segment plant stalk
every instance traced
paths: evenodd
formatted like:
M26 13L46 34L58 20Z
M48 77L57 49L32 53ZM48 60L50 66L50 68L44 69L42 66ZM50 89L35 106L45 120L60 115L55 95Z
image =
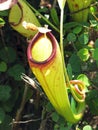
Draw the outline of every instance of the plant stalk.
M30 8L38 15L49 25L57 32L60 33L59 29L55 26L46 18L33 7L26 1L25 1Z
M66 83L68 87L70 87L70 83L67 71L65 62L64 57L64 53L63 40L63 21L64 17L63 19L64 15L64 9L61 9L60 22L60 43L61 53L62 57L63 67L65 78Z
M24 91L23 96L20 107L17 112L15 119L16 122L20 121L22 114L22 112L24 108L26 102L26 98L28 89L27 84L26 85ZM17 130L19 125L20 124L17 124L13 122L13 130Z

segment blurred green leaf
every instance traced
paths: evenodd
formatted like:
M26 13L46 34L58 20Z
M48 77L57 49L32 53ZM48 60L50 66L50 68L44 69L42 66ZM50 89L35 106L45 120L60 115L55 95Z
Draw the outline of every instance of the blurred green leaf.
M2 61L1 63L0 61L0 72L5 72L7 69L7 64L6 63Z
M9 76L13 77L15 80L21 80L21 74L26 72L25 71L25 70L23 66L19 64L14 65L13 67L9 68L8 72Z
M0 27L4 26L5 22L1 17L0 20Z
M84 48L80 49L77 53L77 54L82 61L87 61L88 60L90 55L88 49L87 48Z
M98 39L96 39L95 44L95 48L98 48Z
M38 10L40 13L44 13L48 12L48 8L45 7L43 8L38 9Z
M51 8L50 13L51 17L53 21L56 26L59 26L59 19L55 8Z
M7 102L2 103L2 107L5 112L11 112L14 105L13 102L9 101L5 101Z
M58 119L59 124L65 124L65 119L61 116L59 116L59 121Z
M74 28L73 31L74 34L79 34L82 30L82 26L78 26Z
M92 80L92 81L94 84L95 85L98 87L98 71L95 76Z
M0 130L12 130L12 125L9 124L12 122L12 118L8 115L5 115L5 116L4 120L2 124L0 124Z
M90 86L90 80L88 78L85 74L81 74L76 78L81 81L86 85L84 86L88 86L86 87Z
M59 129L59 125L58 124L54 124L54 130L58 130Z
M93 49L93 56L94 60L98 60L98 49L97 47L94 51Z
M69 33L67 36L68 43L69 42L75 42L76 41L76 37L74 33Z
M9 99L11 95L10 94L11 90L10 86L6 85L0 85L0 101L4 102L8 100Z
M96 27L98 24L98 22L95 20L91 19L90 22L92 27Z
M9 10L3 10L5 11L0 11L0 16L8 16L9 14Z
M0 123L1 125L5 117L5 113L3 109L1 107L0 110Z
M76 109L76 102L72 96L71 98L71 107L73 112L76 113L77 112Z
M64 25L64 30L66 31L72 28L77 26L78 25L80 24L76 22L70 22L65 24Z
M80 128L76 127L76 130L82 130Z
M54 108L50 102L48 102L46 106L47 111L50 112L54 110Z
M90 9L90 11L93 15L96 11L96 7L91 6Z
M73 53L69 60L69 64L71 64L72 70L74 72L79 72L77 73L81 72L81 66L79 57L74 53L74 55Z
M83 45L87 44L89 40L89 35L85 33L83 33L78 37L80 38L78 38L80 43Z
M68 75L70 80L72 80L72 69L71 64L68 64L67 67Z
M87 125L83 127L83 130L93 130L91 126L89 125Z
M65 128L64 124L62 125L60 125L60 130L69 130Z
M11 63L15 61L16 57L16 52L14 48L10 47L4 47L6 48L2 48L0 51L0 58L7 63Z
M97 115L98 115L98 90L92 90L87 94L86 101L86 102L88 105L92 114ZM92 108L92 106L93 106L93 107Z
M52 114L52 120L56 122L59 120L59 116L58 113L54 112Z
M17 89L15 86L14 89L11 90L11 95L9 99L5 102L2 102L2 107L4 110L4 111L8 113L9 112L13 111L13 107L14 107L17 100L22 98L18 96L20 95L19 94L21 90L20 89L19 90L17 86ZM15 107L17 110L18 104L17 107ZM16 82L15 81L15 83L16 83ZM32 91L31 90L31 92L32 92ZM13 97L14 97L14 98L13 99Z

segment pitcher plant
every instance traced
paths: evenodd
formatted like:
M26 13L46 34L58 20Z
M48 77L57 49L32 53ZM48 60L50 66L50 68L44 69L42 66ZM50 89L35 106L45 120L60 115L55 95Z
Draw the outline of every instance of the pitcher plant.
M51 103L57 112L62 116L69 122L74 123L78 122L82 117L84 112L85 106L85 87L83 82L78 80L73 80L69 81L69 77L68 76L64 59L63 44L63 18L65 2L67 1L63 0L62 0L63 4L58 0L61 11L60 22L60 45L57 41L55 37L50 30L45 29L45 28L36 27L33 25L29 23L26 23L25 26L26 29L35 30L33 29L38 30L38 33L31 39L27 49L27 56L30 67L32 71L36 77L44 91Z
M70 122L75 123L81 119L83 112L85 104L85 95L83 83L80 81L75 80L71 81L70 80L71 88L71 89L67 86L64 75L63 66L60 49L58 43L56 39L51 32L44 33L40 33L40 32L36 34L29 44L27 51L27 55L30 67L34 74L38 80L44 91L52 104L58 113L63 116L66 120ZM70 95L73 95L75 101L76 98L77 103L76 112L74 112L71 108L72 101L68 99Z
M25 2L24 0L18 0L17 4L16 4L10 9L9 16L9 22L12 28L18 32L22 35L28 38L32 38L37 32L37 31L26 30L22 25L22 22L25 21L33 23L37 26L40 26L40 24L38 20L33 12Z
M93 0L67 0L67 1L71 15L71 16L74 21L81 22L86 22L88 18L89 11L89 7Z

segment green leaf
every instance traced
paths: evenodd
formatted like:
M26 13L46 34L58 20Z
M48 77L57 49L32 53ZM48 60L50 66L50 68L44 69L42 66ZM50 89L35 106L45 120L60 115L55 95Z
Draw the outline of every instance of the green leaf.
M68 75L70 80L72 80L72 69L71 64L68 64L67 67Z
M0 110L0 123L1 125L5 117L5 113L3 109L1 107Z
M93 49L93 56L94 60L98 60L98 49L97 47L94 51Z
M8 16L9 14L9 10L3 10L5 11L0 11L0 16Z
M50 102L48 102L46 106L47 111L50 112L54 110L54 108Z
M60 130L66 130L65 125L66 124L60 124ZM67 128L67 130L68 130L68 129Z
M16 51L11 47L4 47L6 48L2 48L0 51L0 58L7 63L11 63L15 61L16 57Z
M14 87L14 89L11 90L11 95L10 98L6 102L2 102L2 107L4 109L4 111L8 113L8 112L11 112L13 109L14 106L14 107L17 100L20 99L21 97L19 97L20 96L19 93L22 93L20 92L21 90L18 89L18 88ZM14 108L17 109L18 105ZM26 98L27 101L27 98ZM32 92L32 91L30 90ZM29 98L29 99L31 99ZM15 82L16 83L16 82ZM23 92L23 91L22 91ZM14 97L14 98L13 97Z
M14 105L13 102L9 101L7 101L3 103L2 106L3 110L6 112L11 112L13 108ZM10 99L9 98L9 100L10 100Z
M76 41L76 37L74 33L69 33L67 36L67 40L70 42L75 42Z
M90 86L90 81L86 75L84 74L80 74L77 78L77 80L79 80L83 82L84 86L84 88L85 92L89 92L87 87Z
M76 102L72 96L71 98L71 107L73 112L76 113L77 112L76 109Z
M5 22L1 17L0 20L0 27L4 26Z
M59 116L58 113L54 112L52 114L52 120L56 122L59 120Z
M96 74L93 79L93 81L94 85L98 87L98 72L96 72Z
M74 34L79 34L82 30L82 26L78 26L74 28L73 31Z
M90 20L91 25L92 27L96 27L98 24L98 22L95 20Z
M0 72L5 72L7 69L7 64L6 63L2 61L1 63L0 61Z
M77 53L77 54L82 61L87 61L88 60L90 55L88 49L87 48L84 48L80 49Z
M76 22L70 22L65 24L64 25L64 30L66 31L72 28L77 26L78 25L80 24Z
M79 57L74 53L70 58L69 61L70 65L71 63L72 71L76 73L77 72L79 72L80 74L81 70L81 66Z
M0 85L0 101L4 102L8 100L10 98L10 94L11 90L10 86L6 85Z
M23 66L19 64L14 65L13 67L9 68L8 72L9 76L13 77L15 80L21 80L21 74L26 72L25 71L25 70Z
M51 8L50 13L52 19L55 24L55 25L59 26L59 19L55 8Z
M80 128L76 127L76 130L82 130Z
M90 11L93 15L96 11L96 8L92 6L90 7Z
M86 102L89 107L92 114L97 115L98 115L98 90L92 90L87 94L86 101ZM92 106L93 106L93 107L92 108Z
M5 116L4 120L2 124L0 124L0 130L11 130L12 129L12 125L9 124L12 122L12 118L8 115L5 115Z
M82 34L78 37L80 38L78 38L80 43L86 45L88 43L89 39L89 35L85 33Z
M96 64L98 68L98 60L96 60Z
M82 81L85 85L85 86L89 87L87 86L90 86L90 81L86 75L84 74L80 74L77 78L77 79Z
M93 130L91 126L89 125L87 125L83 127L83 130Z
M59 121L58 119L59 124L65 124L65 119L61 116L59 116Z
M95 48L98 48L98 39L96 39L95 44Z
M45 7L43 8L38 9L39 12L42 13L46 13L48 10L49 9Z
M54 125L54 129L52 130L58 130L59 129L59 125L55 123Z

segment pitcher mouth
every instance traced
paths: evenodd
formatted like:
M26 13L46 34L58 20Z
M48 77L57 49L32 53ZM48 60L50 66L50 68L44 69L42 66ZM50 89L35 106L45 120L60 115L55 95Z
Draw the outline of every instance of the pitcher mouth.
M37 40L42 36L43 36L43 33L40 33L39 31L39 33L35 35L33 39L30 41L27 51L28 60L32 63L37 65L41 64L39 65L43 64L41 65L49 63L55 56L56 55L56 51L57 47L56 42L57 42L55 38L52 34L51 32L47 32L45 35L47 36L47 39L48 37L51 42L52 46L52 51L49 57L46 59L42 61L35 60L32 56L32 49L36 43ZM43 44L44 44L44 43L43 42ZM43 47L44 47L44 46L43 45Z

